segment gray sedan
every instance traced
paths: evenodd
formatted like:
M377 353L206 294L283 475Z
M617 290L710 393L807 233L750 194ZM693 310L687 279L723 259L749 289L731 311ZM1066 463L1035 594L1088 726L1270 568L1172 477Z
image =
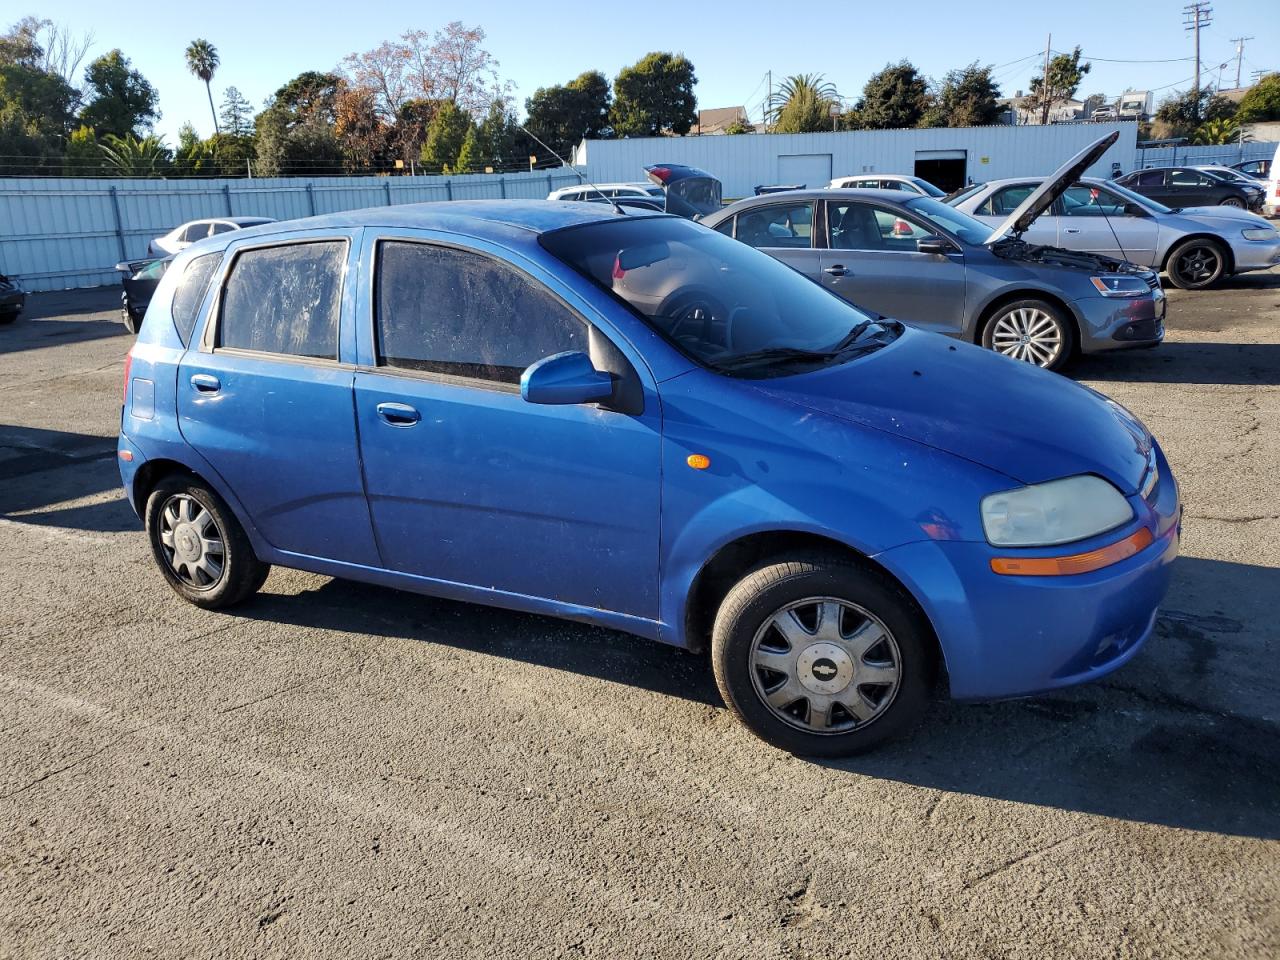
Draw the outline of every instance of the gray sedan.
M1164 298L1155 273L1111 259L1038 248L1011 236L987 244L990 227L930 197L904 195L902 191L823 189L772 194L743 200L705 218L703 223L782 260L855 304L921 328L955 336L1050 369L1061 369L1077 347L1085 352L1158 345L1163 337Z
M1203 289L1235 273L1264 269L1280 263L1280 235L1266 219L1245 210L1222 206L1173 209L1108 181L1085 178L1062 192L1055 203L1028 226L1024 240L1126 259L1165 272L1173 285L1185 289ZM948 200L952 206L994 227L1004 221L1043 181L1038 178L997 180L975 187Z

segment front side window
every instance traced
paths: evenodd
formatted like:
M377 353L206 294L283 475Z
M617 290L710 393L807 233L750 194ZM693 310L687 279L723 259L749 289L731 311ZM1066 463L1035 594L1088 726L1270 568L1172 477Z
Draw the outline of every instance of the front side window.
M173 296L171 312L175 326L184 345L188 345L197 317L199 309L214 273L222 258L221 251L196 257L188 262Z
M718 232L730 237L734 236L734 225L735 217L730 216L714 228Z
M849 360L897 338L903 328L891 321L878 322L797 271L766 254L686 220L671 217L606 221L544 233L539 242L554 256L614 297L694 361L729 375L751 377L776 376Z
M220 317L218 346L310 358L337 359L338 322L347 244L341 240L298 243L246 250L237 255L224 289Z
M904 202L904 206L927 221L931 226L950 233L971 244L980 245L985 243L991 232L988 225L958 210L931 197L916 197Z
M773 205L747 210L737 215L737 239L753 247L776 248L810 248L812 241L813 203L805 202Z
M384 241L379 244L376 283L378 363L383 366L514 384L529 365L556 353L588 350L587 325L548 291L512 267L488 256L455 248L405 241Z
M1126 215L1125 209L1126 203L1123 198L1104 188L1079 184L1065 190L1061 198L1061 215L1071 217L1121 217Z

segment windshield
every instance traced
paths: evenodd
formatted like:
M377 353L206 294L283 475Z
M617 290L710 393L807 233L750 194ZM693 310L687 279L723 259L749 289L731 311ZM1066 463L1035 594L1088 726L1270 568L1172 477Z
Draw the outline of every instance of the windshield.
M946 196L946 193L928 181L921 178L913 178L912 182L922 190L927 195L934 198L942 198Z
M981 246L992 232L989 226L968 215L932 198L917 197L906 201L903 205L913 212L923 217L934 225L958 237L968 243Z
M540 243L550 253L624 303L678 349L701 364L737 377L775 376L844 361L897 338L902 325L866 314L783 263L742 243L691 222L668 216L635 220L609 221L554 231L540 236Z
M1124 187L1113 181L1108 181L1105 185L1106 189L1113 192L1138 205L1148 210L1163 214L1169 214L1174 212L1172 209L1146 196L1141 195ZM1084 186L1091 186L1087 182Z

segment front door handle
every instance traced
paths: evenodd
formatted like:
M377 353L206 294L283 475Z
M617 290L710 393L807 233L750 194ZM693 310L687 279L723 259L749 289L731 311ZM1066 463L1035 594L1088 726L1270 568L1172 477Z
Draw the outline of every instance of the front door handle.
M379 417L387 423L394 426L407 427L415 424L422 418L415 408L406 404L394 402L383 402L376 405L376 411Z
M1071 228L1067 227L1069 228L1064 228L1064 232L1068 234L1077 234L1081 233L1081 228Z
M835 264L824 268L823 272L834 277L845 277L849 272L843 264Z
M199 373L191 376L190 381L191 385L198 393L205 394L212 394L216 393L220 390L221 386L220 380L215 376L210 374Z

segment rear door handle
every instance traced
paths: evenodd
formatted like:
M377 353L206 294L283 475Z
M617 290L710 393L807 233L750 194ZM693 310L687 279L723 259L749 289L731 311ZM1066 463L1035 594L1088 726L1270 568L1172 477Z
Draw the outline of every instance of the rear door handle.
M834 277L842 277L848 275L849 272L843 264L836 264L825 268L823 272Z
M404 427L411 426L417 423L421 418L419 412L414 408L406 404L394 402L383 402L376 405L376 411L380 418L390 425Z
M191 376L190 381L191 385L198 393L205 394L212 394L218 392L221 387L220 381L216 376L209 374L199 373Z

